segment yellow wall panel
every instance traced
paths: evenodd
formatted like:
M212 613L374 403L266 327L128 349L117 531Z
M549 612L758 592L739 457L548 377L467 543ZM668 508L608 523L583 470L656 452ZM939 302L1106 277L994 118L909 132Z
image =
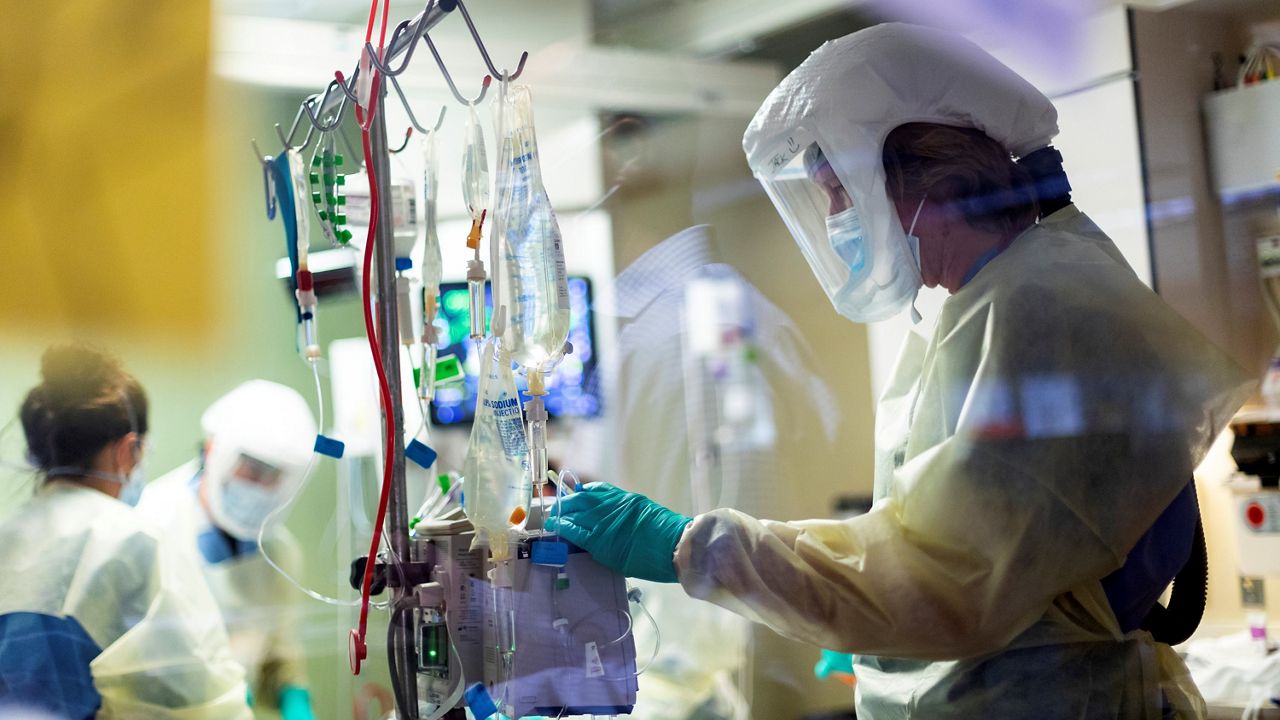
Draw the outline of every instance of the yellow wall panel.
M0 218L4 248L0 253L0 332L78 332L90 330L179 339L190 337L209 322L209 179L206 137L210 17L207 1L71 0L49 3L2 0L0 123Z

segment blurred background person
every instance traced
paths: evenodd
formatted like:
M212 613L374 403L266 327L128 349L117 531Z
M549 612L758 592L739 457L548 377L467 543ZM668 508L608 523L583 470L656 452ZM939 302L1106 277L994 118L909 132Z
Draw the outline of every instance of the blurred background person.
M287 501L305 477L317 424L304 398L291 388L261 379L243 383L211 405L201 419L204 438L201 455L170 472L148 486L139 505L184 551L195 556L224 616L234 654L247 670L255 711L259 717L278 714L285 720L309 720L314 717L302 649L298 639L298 592L269 562L274 562L295 577L302 558L298 543L282 524L272 523L263 530L270 515Z
M48 348L41 362L41 383L29 391L19 410L30 460L42 477L33 497L0 525L0 561L6 569L0 579L0 706L5 712L37 708L65 717L231 718L248 716L243 670L232 660L219 614L201 576L165 545L134 508L143 483L144 440L148 430L148 401L142 386L110 355L79 345Z

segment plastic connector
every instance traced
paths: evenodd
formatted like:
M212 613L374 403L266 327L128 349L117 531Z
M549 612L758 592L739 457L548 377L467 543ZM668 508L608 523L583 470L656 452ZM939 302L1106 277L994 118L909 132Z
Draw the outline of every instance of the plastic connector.
M339 440L322 435L317 435L315 441L313 448L314 452L336 459L341 459L345 452L345 443Z
M445 594L443 586L440 583L432 582L417 586L416 591L418 601L421 607L429 608L442 606L445 601Z
M351 629L349 635L349 662L353 675L359 675L363 660L367 658L367 646L356 629Z
M410 281L408 277L401 275L395 278L397 301L397 319L400 342L405 345L412 345L415 341L415 331L412 319L412 308L410 296ZM397 268L400 263L397 258Z
M464 697L468 708L477 720L487 720L497 714L498 708L483 683L477 682L465 689Z
M468 248L472 250L478 250L481 241L483 224L487 216L487 209L481 211L480 218L473 220L472 226L468 234L466 243Z
M297 272L296 280L297 284L296 299L301 310L305 313L309 312L313 314L317 304L317 298L314 288L314 281L312 273L309 270L301 269Z
M530 560L533 564L556 567L563 567L567 564L568 556L568 547L566 543L554 540L539 540L531 543L531 551Z
M356 95L359 106L367 111L370 107L370 101L372 93L372 83L373 75L371 58L367 46L361 53L358 69Z
M415 438L408 445L405 450L405 457L424 469L429 469L435 462L438 455L435 450Z

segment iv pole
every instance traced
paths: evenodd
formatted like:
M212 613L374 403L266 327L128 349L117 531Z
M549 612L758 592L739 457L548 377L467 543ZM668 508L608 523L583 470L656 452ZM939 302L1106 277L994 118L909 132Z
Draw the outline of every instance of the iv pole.
M376 326L391 402L384 415L383 432L396 434L392 456L384 459L390 465L392 481L386 519L390 550L401 565L410 563L409 509L406 489L401 374L392 202L380 202L374 237L378 301ZM420 39L431 45L426 33L458 8L489 70L497 77L512 80L521 74L529 53L522 53L515 73L498 72L461 0L437 0L398 28L379 63L387 82L381 82L376 96L370 99L373 116L369 134L371 161L368 170L379 188L390 197L390 154L384 110L388 83L395 83L395 76L404 70L410 59L407 55L399 70L385 70L399 57L412 51ZM350 76L349 85L340 79L323 93L311 96L301 105L287 134L277 124L276 131L285 147L289 148L304 116L311 123L302 147L309 143L315 131L327 132L337 127L353 99L357 71ZM397 708L401 718L418 718L417 671L413 613L392 611L391 641L396 649L393 676L403 687L403 707ZM416 579L388 572L387 585L393 589L392 608L398 607L412 591ZM466 717L463 709L450 709L444 716L446 720L461 720ZM458 93L437 55L437 61L456 97ZM330 122L320 121L333 112Z

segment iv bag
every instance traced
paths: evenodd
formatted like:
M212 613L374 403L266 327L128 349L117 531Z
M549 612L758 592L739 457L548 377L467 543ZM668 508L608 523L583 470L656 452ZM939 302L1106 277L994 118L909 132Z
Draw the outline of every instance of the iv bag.
M518 364L527 370L545 372L551 370L562 357L569 330L569 301L562 238L554 212L542 182L534 129L531 96L527 86L515 86L502 94L499 122L502 134L498 182L498 199L491 236L497 256L494 295L495 308L506 306L507 320L503 332L504 346Z
M473 548L489 546L495 560L506 559L509 553L509 538L512 528L522 524L527 515L531 493L527 465L529 455L520 405L509 355L499 338L490 338L483 346L476 410L464 465L466 488L464 510L477 530Z
M466 143L463 159L463 198L474 221L478 221L482 213L489 205L489 173L482 127L474 104L470 104L465 133Z
M305 266L307 262L307 252L309 244L310 210L307 206L307 202L310 195L307 166L300 152L295 149L289 148L287 152L292 188L296 221L298 257L299 264Z
M421 264L421 278L427 296L433 298L437 296L443 272L441 249L436 227L438 194L439 190L436 157L436 132L430 131L422 135L421 144L423 171L422 188L422 200L424 211L424 221L423 246Z

